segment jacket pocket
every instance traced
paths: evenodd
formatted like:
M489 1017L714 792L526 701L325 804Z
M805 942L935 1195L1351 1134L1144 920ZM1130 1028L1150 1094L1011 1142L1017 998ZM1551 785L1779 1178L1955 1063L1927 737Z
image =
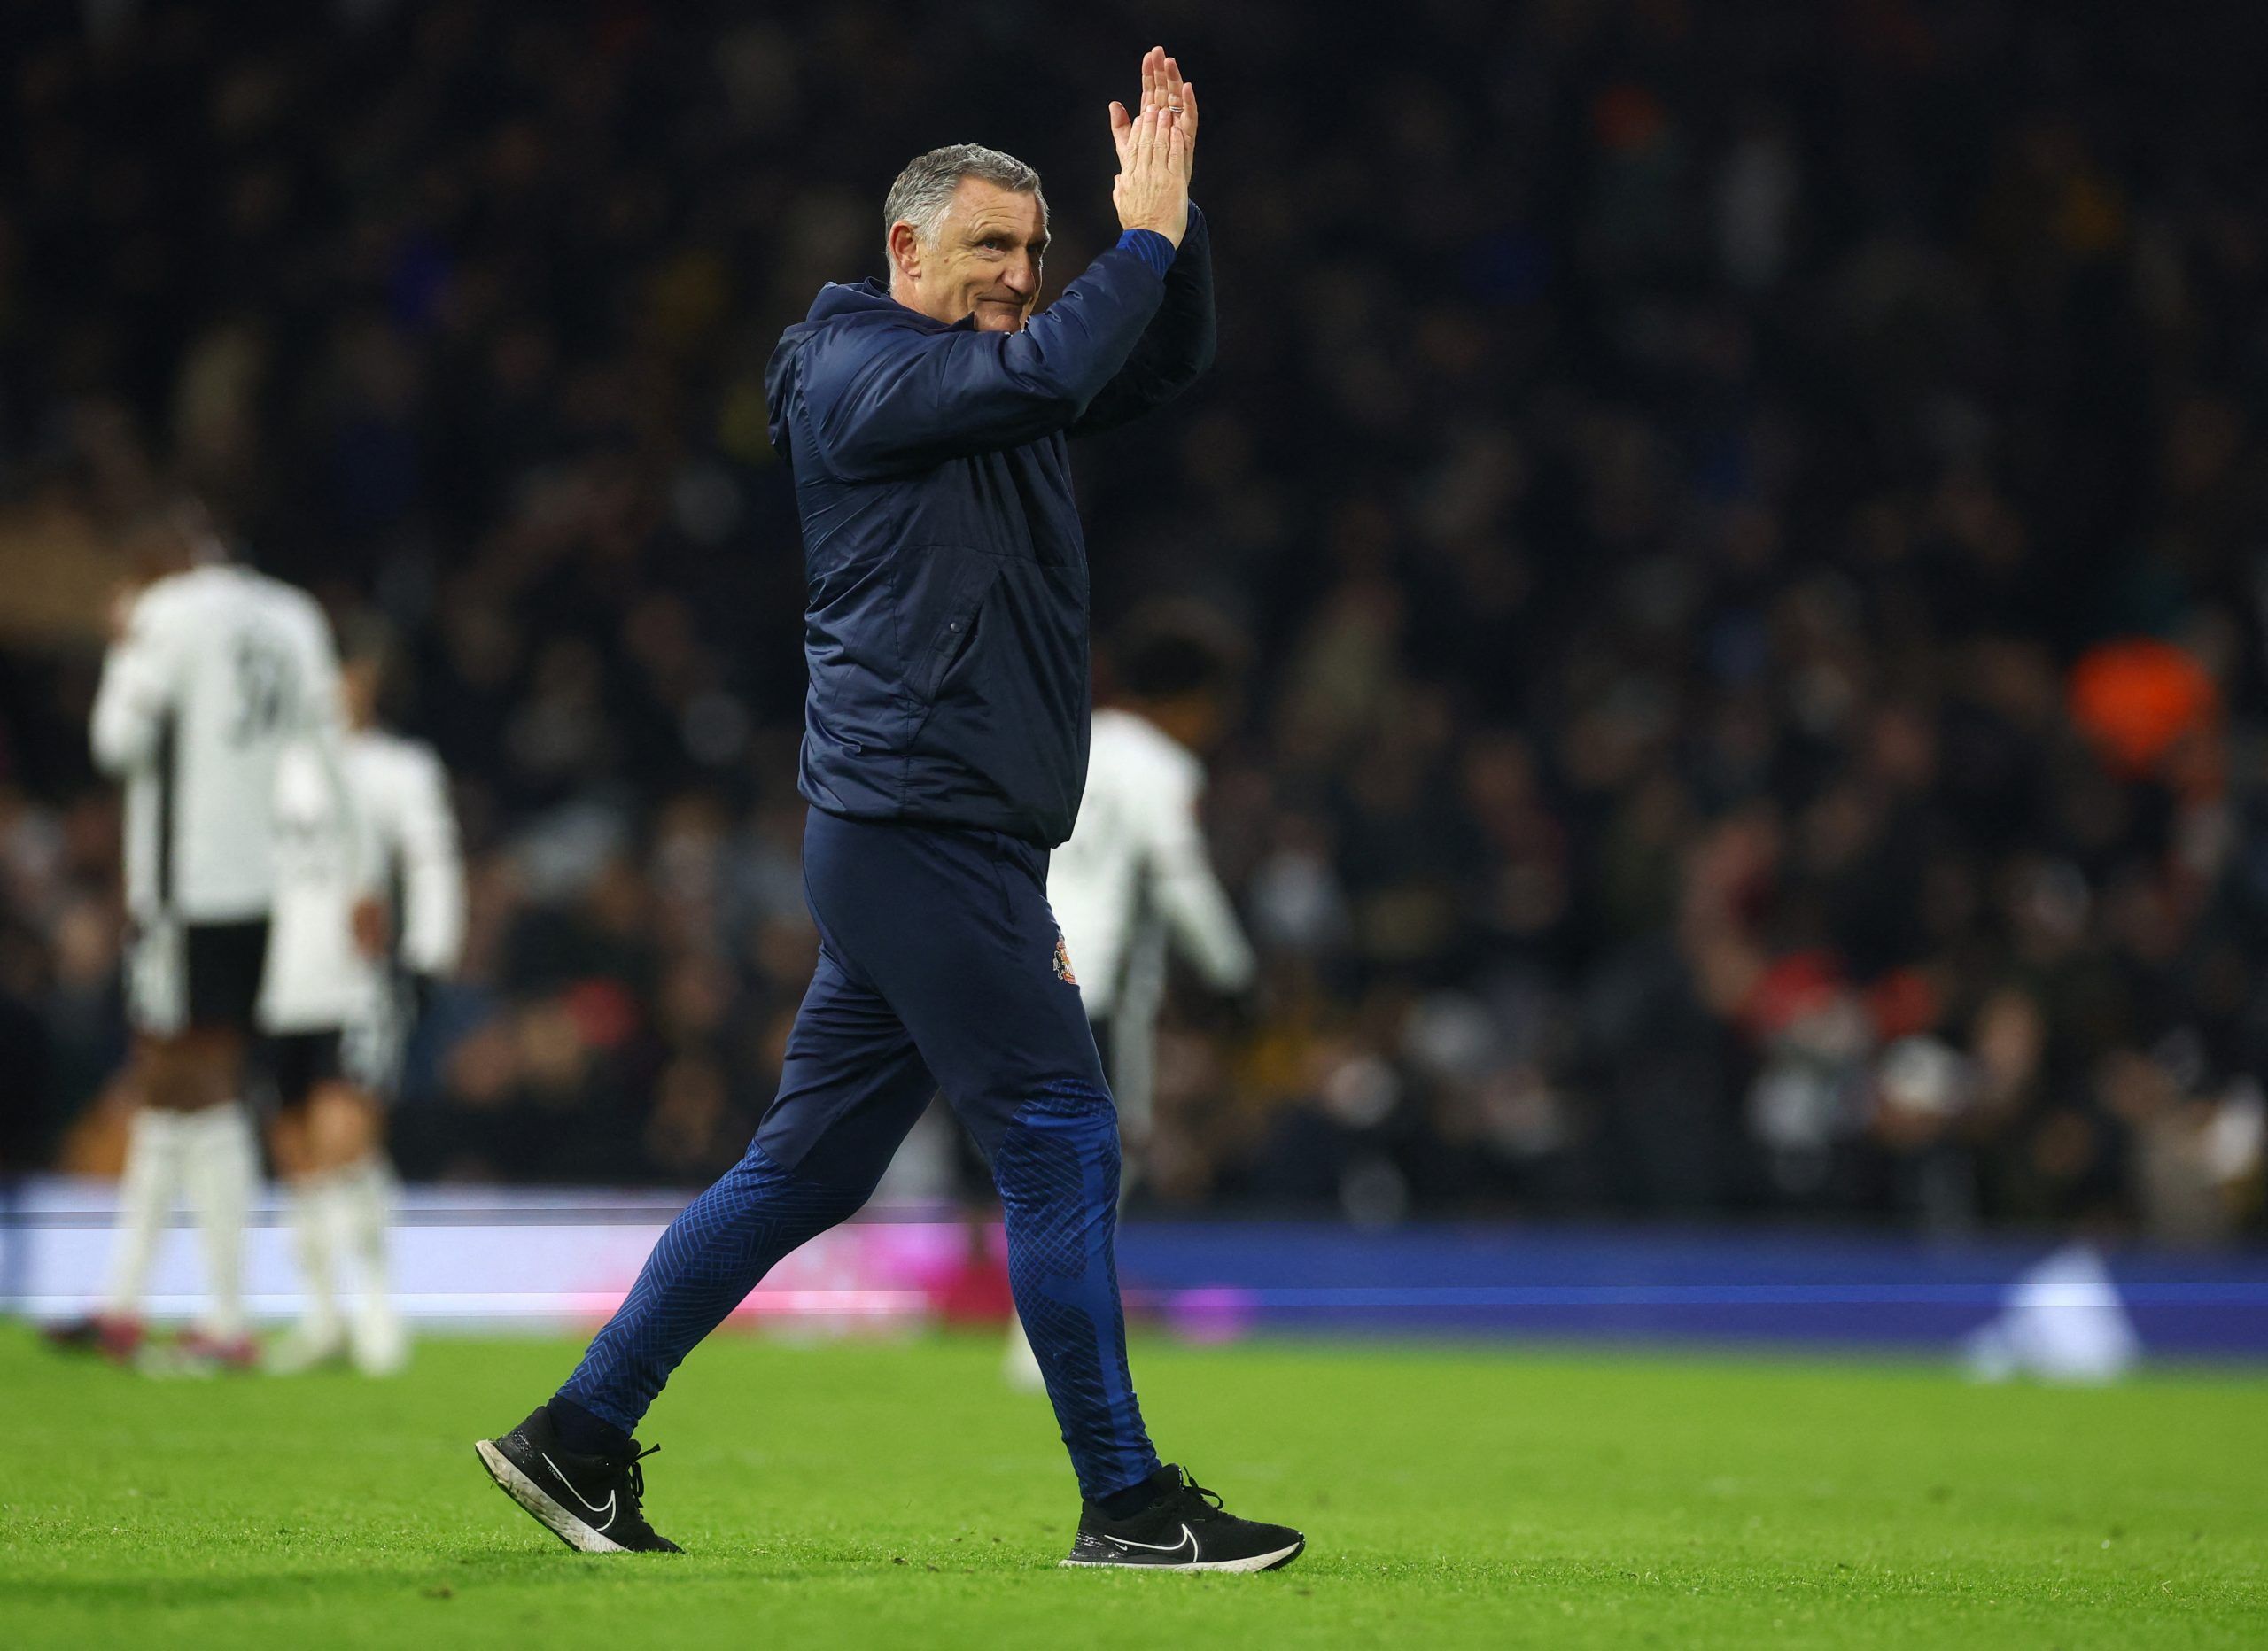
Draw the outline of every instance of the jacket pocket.
M942 615L927 632L927 643L909 663L909 686L921 701L934 701L953 663L967 655L974 644L986 601L998 583L1001 562L992 555L973 554L954 582Z

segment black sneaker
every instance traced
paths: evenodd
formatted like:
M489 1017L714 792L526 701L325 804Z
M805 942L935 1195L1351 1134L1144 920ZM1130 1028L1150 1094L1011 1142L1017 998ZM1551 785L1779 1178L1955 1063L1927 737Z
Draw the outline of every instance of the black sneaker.
M1217 1495L1196 1484L1177 1466L1169 1464L1159 1470L1160 1496L1149 1507L1123 1519L1114 1519L1094 1503L1084 1503L1080 1526L1070 1554L1060 1562L1066 1567L1142 1567L1182 1571L1262 1572L1287 1564L1304 1550L1303 1533L1287 1527L1248 1521L1226 1514Z
M563 1448L547 1407L540 1407L523 1423L501 1438L475 1444L480 1461L500 1489L570 1546L586 1553L646 1552L680 1553L681 1549L653 1531L641 1515L642 1471L639 1463L659 1446L641 1452L633 1440L621 1456L574 1454Z

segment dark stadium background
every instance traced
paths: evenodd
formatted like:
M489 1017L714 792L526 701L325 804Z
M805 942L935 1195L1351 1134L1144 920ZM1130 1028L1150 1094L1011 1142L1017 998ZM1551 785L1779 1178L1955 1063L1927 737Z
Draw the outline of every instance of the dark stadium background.
M410 1176L695 1185L742 1151L813 953L796 874L800 565L788 482L763 437L762 366L819 283L877 270L883 188L917 150L975 138L1025 156L1048 180L1058 285L1111 235L1103 107L1152 39L1169 40L1206 97L1197 195L1216 227L1221 365L1179 410L1082 453L1099 627L1158 594L1209 603L1249 639L1253 674L1208 803L1217 858L1266 961L1254 1002L1176 1006L1144 1204L1184 1213L1830 1214L1945 1233L1985 1225L2218 1243L2262 1229L2257 1074L2268 1051L2268 771L2261 678L2268 585L2268 166L2257 101L2268 10L1940 0L1487 4L1013 6L18 3L0 37L0 1035L11 1164L101 1168L117 1119L117 812L84 753L113 526L170 477L203 491L259 564L395 624L409 659L398 717L450 763L472 856L471 964L439 1006L395 1131Z

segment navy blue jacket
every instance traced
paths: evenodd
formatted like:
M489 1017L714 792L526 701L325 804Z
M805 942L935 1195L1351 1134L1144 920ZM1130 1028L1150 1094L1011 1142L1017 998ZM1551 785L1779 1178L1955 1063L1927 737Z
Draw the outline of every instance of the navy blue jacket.
M1192 205L1187 232L1163 280L1131 249L1107 250L1020 333L979 333L970 319L946 326L894 301L881 281L823 287L804 322L786 330L765 376L772 441L793 469L809 584L804 640L810 678L799 787L812 804L844 818L990 828L1049 848L1068 837L1085 782L1091 707L1087 564L1066 438L1112 428L1162 404L1198 377L1212 360L1216 330L1207 229Z

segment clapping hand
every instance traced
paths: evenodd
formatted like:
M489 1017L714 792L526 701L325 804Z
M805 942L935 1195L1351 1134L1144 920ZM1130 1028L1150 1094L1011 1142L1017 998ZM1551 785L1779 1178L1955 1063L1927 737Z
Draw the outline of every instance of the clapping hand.
M1193 172L1194 151L1200 117L1192 82L1184 81L1177 59L1168 55L1161 46L1151 48L1141 64L1142 89L1138 113L1162 111L1183 130L1187 143L1184 181ZM1125 167L1135 119L1122 102L1113 101L1109 105L1111 128L1122 170Z
M1192 86L1182 81L1177 63L1155 47L1144 58L1142 109L1131 117L1122 103L1110 104L1112 134L1121 167L1112 192L1122 228L1153 229L1178 246L1187 228L1188 182L1192 170L1197 113Z

